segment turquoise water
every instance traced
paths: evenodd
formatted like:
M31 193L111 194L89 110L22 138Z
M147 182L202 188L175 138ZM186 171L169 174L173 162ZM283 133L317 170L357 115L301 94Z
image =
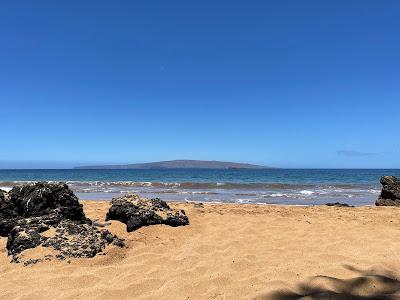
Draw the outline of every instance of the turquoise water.
M0 188L7 189L24 182L41 181L65 181L81 199L108 199L126 193L132 192L151 197L158 197L168 200L214 201L219 202L292 204L323 204L327 202L338 201L356 205L372 205L378 196L380 188L379 180L382 175L391 175L400 176L400 170L361 169L274 169L252 170L237 169L229 170L194 169L164 169L142 170L79 170L67 169L65 170L0 170Z

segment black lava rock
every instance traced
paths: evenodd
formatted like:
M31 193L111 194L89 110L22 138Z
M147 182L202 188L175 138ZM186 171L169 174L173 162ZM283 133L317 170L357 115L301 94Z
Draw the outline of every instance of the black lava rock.
M55 228L55 235L46 239L43 243L43 247L51 247L56 250L58 250L60 254L64 259L67 257L85 257L90 258L101 252L107 245L112 243L121 247L124 246L123 240L119 239L117 236L113 235L107 230L102 230L100 231L92 225L84 223L79 223L68 220L64 220Z
M1 190L0 191L0 236L7 237L8 233L10 232L15 225L16 218L18 217L18 213L13 204L10 200L9 194Z
M352 206L346 203L334 202L336 203L326 203L327 206L342 207L355 207L353 206Z
M174 227L188 225L190 221L183 210L178 211L171 209L166 202L158 198L151 199L141 198L136 195L126 195L121 197L113 199L109 210L106 217L106 220L117 220L127 224L127 231L130 232L145 226L160 224L170 225Z
M53 248L60 253L55 258L64 259L68 257L92 257L103 250L110 243L123 247L123 241L106 230L100 231L85 215L82 207L77 198L65 183L48 183L42 182L34 184L29 184L15 187L8 193L0 191L0 236L8 236L7 245L8 254L13 256L13 261L17 263L23 251L40 245ZM54 232L54 236L47 236L42 233L52 228ZM38 258L34 263L44 260Z
M85 216L82 207L77 198L65 183L46 183L42 182L34 184L28 184L14 187L9 193L0 192L0 236L7 236L13 228L21 220L32 217L42 217L44 223L51 225L57 225L62 219L68 219L80 222L90 222Z
M382 176L380 180L380 181L382 185L382 190L380 195L378 199L375 203L376 206L400 206L400 183L399 179L394 176Z
M39 231L35 228L31 228L16 226L11 231L8 237L7 244L8 254L13 255L18 254L27 249L34 248L41 244L44 238L40 235Z
M49 214L57 209L57 211L62 219L66 218L68 219L82 222L86 220L82 206L79 202L78 199L68 187L65 183L49 183L39 182L39 183L14 187L9 193L11 202L12 202L19 216L24 217L41 216Z

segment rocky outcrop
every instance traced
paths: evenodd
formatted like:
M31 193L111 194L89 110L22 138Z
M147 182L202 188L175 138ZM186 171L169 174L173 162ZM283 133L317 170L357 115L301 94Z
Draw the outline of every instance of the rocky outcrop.
M355 207L353 206L352 206L346 203L334 202L336 203L326 203L326 206L337 207Z
M127 231L130 232L138 229L144 226L159 224L169 225L174 227L188 225L190 221L183 210L174 210L170 208L166 202L157 198L152 199L142 198L136 195L126 195L121 197L115 198L111 201L111 206L106 216L106 220L117 220L127 224Z
M83 222L87 220L85 217L82 206L79 202L78 199L68 187L65 183L37 183L30 185L26 185L15 187L9 192L11 201L16 209L19 216L26 217L47 215L51 213L57 213L61 219L68 219Z
M0 191L0 236L6 237L13 227L14 227L16 219L18 216L17 212L14 209L14 207L11 201L10 202L10 197L8 193L1 190Z
M382 190L380 195L378 199L375 203L376 206L400 206L400 183L399 179L394 176L382 176L380 180L380 181L382 185Z
M4 191L0 189L0 204L3 203L5 196L7 193Z
M7 244L8 253L13 256L13 261L18 262L23 251L40 246L52 248L58 252L57 258L62 259L69 257L92 257L103 250L109 244L114 244L118 246L123 246L123 241L106 230L99 230L85 215L82 206L76 197L66 184L62 183L42 183L31 184L14 187L8 194L0 190L0 235L8 237ZM54 231L53 235L46 235L47 231ZM43 259L30 260L36 262Z
M21 226L29 222L29 218L40 217L40 220L36 219L32 219L34 224L37 224L39 221L48 225L56 225L62 220L67 219L79 222L91 222L85 216L81 205L76 197L66 184L62 183L45 183L41 182L34 184L28 184L14 187L9 193L2 192L3 196L0 196L0 236L7 236L13 227L18 224Z

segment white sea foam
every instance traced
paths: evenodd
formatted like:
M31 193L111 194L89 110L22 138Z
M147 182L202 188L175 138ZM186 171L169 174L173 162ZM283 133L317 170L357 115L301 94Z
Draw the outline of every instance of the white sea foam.
M315 192L307 190L304 190L300 191L300 194L305 195L311 195L315 193Z
M368 191L374 194L378 194L382 191L381 190L371 189Z
M288 195L281 193L280 193L274 193L269 196L274 197L284 197Z
M8 192L13 188L11 187L4 187L0 186L0 190L2 190Z
M241 203L250 203L251 200L249 199L237 199L236 202Z

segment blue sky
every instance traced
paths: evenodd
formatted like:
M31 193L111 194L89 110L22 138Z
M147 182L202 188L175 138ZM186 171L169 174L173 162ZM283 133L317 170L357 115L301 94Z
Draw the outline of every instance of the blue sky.
M281 167L345 167L400 168L400 108L400 1L7 1L0 5L0 89L1 117L0 168L29 167L67 167L83 163L111 163L140 162L175 159L209 159L248 162Z

